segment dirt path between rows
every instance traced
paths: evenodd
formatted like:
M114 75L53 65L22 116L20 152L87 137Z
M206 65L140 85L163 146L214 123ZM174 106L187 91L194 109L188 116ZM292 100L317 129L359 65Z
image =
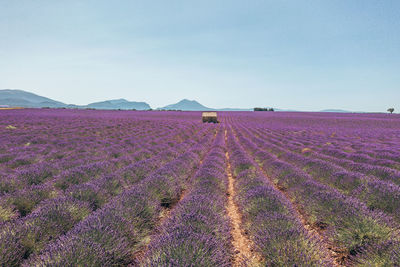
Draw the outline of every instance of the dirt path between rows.
M261 264L262 258L258 254L253 251L254 245L252 241L248 237L242 233L242 220L241 215L237 206L234 200L236 193L230 162L229 153L226 151L225 155L227 164L226 170L228 178L228 195L227 212L231 222L232 228L231 232L232 238L232 245L234 249L234 255L233 262L232 266L243 266L244 264L248 266L255 266ZM225 129L225 142L227 139L227 132Z
M294 215L298 218L309 235L318 240L320 245L321 245L321 249L324 253L323 254L327 255L327 260L332 263L333 266L338 267L347 266L343 264L344 260L341 255L335 252L332 246L328 245L323 237L319 232L317 228L308 223L305 215L304 217L301 207L295 203L291 201L291 199L287 192L273 183L263 169L256 165L261 172L271 183L275 189L282 193L285 197L292 205L294 209L295 213Z
M294 215L298 218L309 235L316 239L321 246L321 250L326 256L326 258L333 266L338 267L345 266L343 263L344 261L342 257L337 253L333 249L320 234L316 228L309 224L300 206L291 200L291 198L287 192L282 188L278 187L272 180L260 165L256 161L252 155L242 146L244 152L249 156L249 158L253 160L255 164L254 164L257 169L270 183L274 188L276 190L282 194L291 204L293 208L295 214ZM235 138L237 138L235 135L234 133Z
M163 209L161 211L159 215L157 225L153 229L153 233L149 234L146 239L142 241L143 247L133 255L133 264L139 265L141 261L145 258L146 254L149 250L149 246L152 240L158 235L163 224L171 217L171 213L182 200L188 192L188 188L184 188L179 197L175 202L170 205L166 206L161 205ZM211 148L210 146L207 153L204 154L199 160L198 166L192 170L187 181L190 181L192 177L196 174L203 164L204 159L206 158ZM218 132L214 133L213 143L218 133Z
M142 240L143 245L142 249L136 252L133 257L133 263L136 265L134 266L139 265L140 262L143 261L149 249L149 245L150 245L152 239L160 233L159 231L163 224L171 217L171 213L179 203L185 196L186 194L186 190L184 190L179 197L179 198L176 202L169 206L162 209L158 217L158 221L156 226L154 228L154 232L148 236L145 240Z

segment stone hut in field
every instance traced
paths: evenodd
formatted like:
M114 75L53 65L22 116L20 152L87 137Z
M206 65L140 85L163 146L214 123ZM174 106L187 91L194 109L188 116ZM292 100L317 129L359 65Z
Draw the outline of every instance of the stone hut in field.
M217 113L215 112L203 112L202 115L202 121L203 123L207 122L218 123L217 117Z

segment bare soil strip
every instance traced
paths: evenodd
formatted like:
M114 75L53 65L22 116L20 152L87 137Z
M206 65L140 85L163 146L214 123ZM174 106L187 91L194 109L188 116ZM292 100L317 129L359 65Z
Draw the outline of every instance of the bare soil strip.
M333 266L343 266L343 260L339 254L334 250L332 246L328 244L324 238L320 233L321 229L316 226L310 224L306 219L306 217L302 211L301 207L297 204L291 201L290 196L283 190L278 187L272 183L275 189L278 190L291 202L295 212L294 215L298 218L309 235L318 240L321 246L321 250L327 256L327 260L331 262ZM260 168L264 176L265 176L269 179L265 172Z
M185 196L188 190L184 190L180 195L178 200L171 205L166 207L163 207L163 209L160 213L158 221L155 227L154 228L154 232L149 235L146 239L142 241L143 245L143 248L135 253L133 257L133 261L136 265L137 264L143 260L146 254L149 249L149 245L152 239L158 234L159 234L161 226L171 217L171 213L174 209L181 201ZM198 167L193 169L190 174L188 180L190 180L197 172L201 167L203 163L203 159L207 156L208 152L199 161ZM215 140L217 133L214 136L213 140Z
M328 256L327 260L331 262L333 266L343 266L344 259L343 261L343 255L339 255L334 249L331 245L329 245L319 231L323 231L316 226L312 225L307 221L306 217L302 211L302 208L296 203L291 201L290 196L281 188L276 185L272 181L265 172L264 170L257 166L262 173L266 178L270 180L275 189L282 193L289 201L292 205L294 209L295 213L294 215L298 218L309 235L316 239L322 247L320 248L323 253Z
M251 155L244 149L248 156L255 161L255 166L260 173L268 180L269 180L274 189L282 193L285 198L291 203L295 213L294 215L299 219L303 226L310 236L314 237L318 241L321 246L320 250L325 253L322 254L327 255L327 260L331 262L333 266L343 266L344 259L343 261L343 255L338 254L331 245L328 244L324 238L320 234L321 229L309 223L304 215L301 208L297 203L293 202L288 194L284 188L279 187L272 181L264 170L259 165Z
M253 266L258 265L262 262L262 257L253 251L254 245L252 241L248 237L242 233L242 220L241 215L237 206L234 200L236 193L234 185L234 179L232 175L231 166L229 160L229 153L225 152L227 164L226 170L228 178L228 195L227 212L232 224L232 229L231 233L232 237L232 244L234 249L234 253L233 266L243 266L244 263L249 266ZM227 132L225 129L225 140L227 140Z
M186 193L186 190L181 193L181 194L178 201L177 201L170 206L166 207L163 208L159 215L157 224L154 228L154 232L145 238L145 240L142 240L143 246L143 248L135 253L133 257L135 265L136 264L137 264L143 260L146 254L149 249L149 245L152 239L158 234L159 234L159 230L161 227L167 220L171 215L171 213L181 200L185 197Z

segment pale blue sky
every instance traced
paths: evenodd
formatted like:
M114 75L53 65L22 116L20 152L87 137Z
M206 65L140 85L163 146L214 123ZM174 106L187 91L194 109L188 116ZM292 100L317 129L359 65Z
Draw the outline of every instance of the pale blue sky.
M302 110L317 110L331 108L371 111L384 111L391 106L400 111L400 0L319 0L231 1L213 0L191 1L160 0L156 1L117 0L113 1L95 0L80 1L28 0L0 0L0 88L18 88L33 92L68 103L83 104L100 100L118 98L148 102L153 108L173 103L183 98L195 99L207 106L216 107L243 107L266 106Z

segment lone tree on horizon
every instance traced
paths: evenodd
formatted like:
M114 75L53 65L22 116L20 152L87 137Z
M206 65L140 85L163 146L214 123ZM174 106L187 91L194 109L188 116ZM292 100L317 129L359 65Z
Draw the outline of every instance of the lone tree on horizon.
M388 108L390 109L386 110L392 114L394 112L394 108Z

